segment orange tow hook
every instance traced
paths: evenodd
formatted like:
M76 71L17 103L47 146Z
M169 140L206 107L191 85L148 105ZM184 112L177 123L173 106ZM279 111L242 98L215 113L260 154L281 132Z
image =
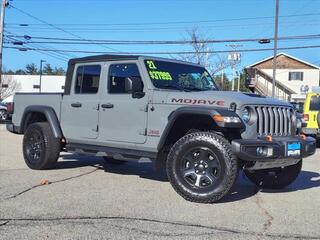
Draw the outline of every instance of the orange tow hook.
M273 140L271 135L267 135L266 138L267 141L272 142L272 140Z
M304 140L306 140L307 137L305 136L307 135L301 134L300 133L300 137Z

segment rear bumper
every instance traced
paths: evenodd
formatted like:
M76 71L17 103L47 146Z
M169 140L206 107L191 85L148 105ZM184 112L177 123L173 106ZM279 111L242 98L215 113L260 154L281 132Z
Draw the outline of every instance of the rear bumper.
M314 154L316 150L316 140L311 137L304 138L298 137L293 137L275 138L271 141L260 139L244 139L236 140L232 141L232 149L233 153L240 159L247 162L251 162L251 169L259 169L286 166L292 165L304 158ZM296 149L292 148L292 146L300 146L300 151Z

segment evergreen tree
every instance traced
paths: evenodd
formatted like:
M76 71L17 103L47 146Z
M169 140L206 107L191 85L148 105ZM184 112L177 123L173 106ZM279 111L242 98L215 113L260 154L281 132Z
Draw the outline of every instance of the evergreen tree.
M54 72L54 71L50 64L48 63L46 64L45 65L43 69L43 74L50 75L55 75Z
M34 75L38 74L38 70L37 66L33 63L29 64L27 64L26 67L26 73L30 75Z
M54 75L65 75L66 74L65 70L61 67L57 68L56 66L54 70Z

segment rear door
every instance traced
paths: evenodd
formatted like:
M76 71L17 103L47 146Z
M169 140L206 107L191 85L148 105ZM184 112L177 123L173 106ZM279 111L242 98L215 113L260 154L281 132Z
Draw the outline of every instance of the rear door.
M91 64L76 64L70 94L63 97L61 109L61 123L64 134L68 140L80 142L84 140L92 139L96 139L98 136L99 105L99 88L101 71L102 67L100 63L95 64L89 63Z
M123 62L112 63L108 65L108 72L106 81L106 85L104 88L105 94L100 94L101 100L100 99L99 140L102 142L122 142L142 144L146 141L147 115L147 110L148 98L147 94L141 98L133 98L131 93L125 91L125 78L130 77L139 77L143 80L141 77L141 71L137 61L127 61ZM146 91L146 84L144 81L144 91Z

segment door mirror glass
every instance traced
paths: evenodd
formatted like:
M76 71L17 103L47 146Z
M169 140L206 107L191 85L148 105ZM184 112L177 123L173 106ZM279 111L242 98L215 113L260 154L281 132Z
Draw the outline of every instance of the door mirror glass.
M143 83L140 77L133 76L135 77L127 77L125 80L125 88L126 92L131 93L133 98L142 98L145 94L143 91Z

